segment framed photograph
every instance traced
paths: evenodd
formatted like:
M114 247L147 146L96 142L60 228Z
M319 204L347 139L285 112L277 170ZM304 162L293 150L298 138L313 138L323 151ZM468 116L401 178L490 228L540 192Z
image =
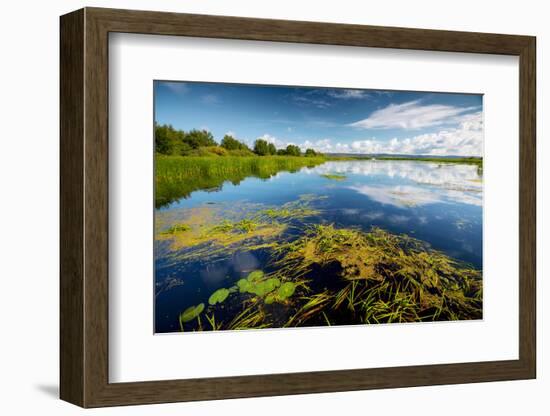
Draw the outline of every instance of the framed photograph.
M535 288L535 112L535 37L91 8L61 16L61 399L85 407L92 407L525 379L536 377Z

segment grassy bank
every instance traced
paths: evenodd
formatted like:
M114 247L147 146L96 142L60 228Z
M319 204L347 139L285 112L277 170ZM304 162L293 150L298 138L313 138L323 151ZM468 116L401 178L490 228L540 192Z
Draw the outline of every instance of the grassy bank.
M155 179L156 183L155 196L155 204L157 208L161 207L183 197L188 197L191 192L202 189L215 189L221 187L226 180L237 184L247 177L256 177L266 179L280 171L296 171L304 167L312 167L327 161L322 157L267 156L225 156L221 157L213 156L169 156L157 154L155 158L156 166Z

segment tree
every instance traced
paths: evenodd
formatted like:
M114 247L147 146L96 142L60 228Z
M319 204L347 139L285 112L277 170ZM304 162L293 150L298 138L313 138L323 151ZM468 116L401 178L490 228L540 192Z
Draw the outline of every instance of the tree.
M300 148L299 147L295 145L289 144L286 148L286 154L290 156L300 156L301 154Z
M274 144L273 143L269 143L268 146L268 153L271 155L275 155L277 152L277 150Z
M183 139L185 134L183 131L174 129L171 125L159 125L155 124L155 150L156 152L169 155L174 154L180 154L183 149L190 147L183 143Z
M191 148L196 149L200 147L217 146L217 144L213 136L209 131L205 130L198 130L194 129L185 134L183 141L188 144Z
M167 154L171 154L174 149L174 144L168 136L168 126L162 125L164 126L155 125L155 151L158 153Z
M257 139L254 144L254 153L255 153L261 156L264 156L269 154L269 146L267 141L263 139Z
M285 149L278 149L276 153L278 155L283 156L287 154Z
M313 149L310 148L306 149L305 154L306 157L313 157L317 156L317 152Z
M221 142L220 146L228 150L250 150L246 144L242 142L241 142L230 135L225 135Z

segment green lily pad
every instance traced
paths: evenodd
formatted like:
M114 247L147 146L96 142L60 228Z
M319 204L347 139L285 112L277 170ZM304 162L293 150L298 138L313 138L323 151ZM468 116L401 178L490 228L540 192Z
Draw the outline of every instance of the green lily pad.
M281 285L274 292L270 293L266 296L264 300L265 304L271 304L275 302L283 302L287 299L293 295L296 289L296 284L292 282L286 282Z
M296 288L296 284L292 282L284 282L278 289L276 293L278 297L284 300L290 297L294 294Z
M240 292L243 293L250 292L252 285L247 279L240 279L237 283L237 287L238 287Z
M275 289L280 286L280 280L276 278L271 278L264 281L262 281L253 285L251 292L257 295L258 296L262 297L273 291Z
M188 322L196 318L203 312L204 308L204 303L200 303L199 305L189 307L180 314L180 322L184 322L182 323Z
M215 304L224 302L229 295L231 291L225 288L222 288L217 290L209 297L209 304L211 305L215 305Z
M264 302L266 304L271 304L277 300L277 298L275 294L271 293L272 294L269 294L265 297Z
M252 272L247 276L248 281L252 282L261 280L264 276L264 272L261 270L256 270Z

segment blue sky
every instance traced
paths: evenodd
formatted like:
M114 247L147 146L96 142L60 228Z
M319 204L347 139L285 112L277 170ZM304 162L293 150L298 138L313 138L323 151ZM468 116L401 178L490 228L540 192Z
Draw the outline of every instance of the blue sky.
M155 81L155 121L160 124L169 124L186 131L193 129L208 129L219 142L227 133L251 145L257 138L264 138L280 148L290 144L298 144L304 151L307 146L326 153L373 153L481 156L483 139L482 95L322 88L210 83Z

